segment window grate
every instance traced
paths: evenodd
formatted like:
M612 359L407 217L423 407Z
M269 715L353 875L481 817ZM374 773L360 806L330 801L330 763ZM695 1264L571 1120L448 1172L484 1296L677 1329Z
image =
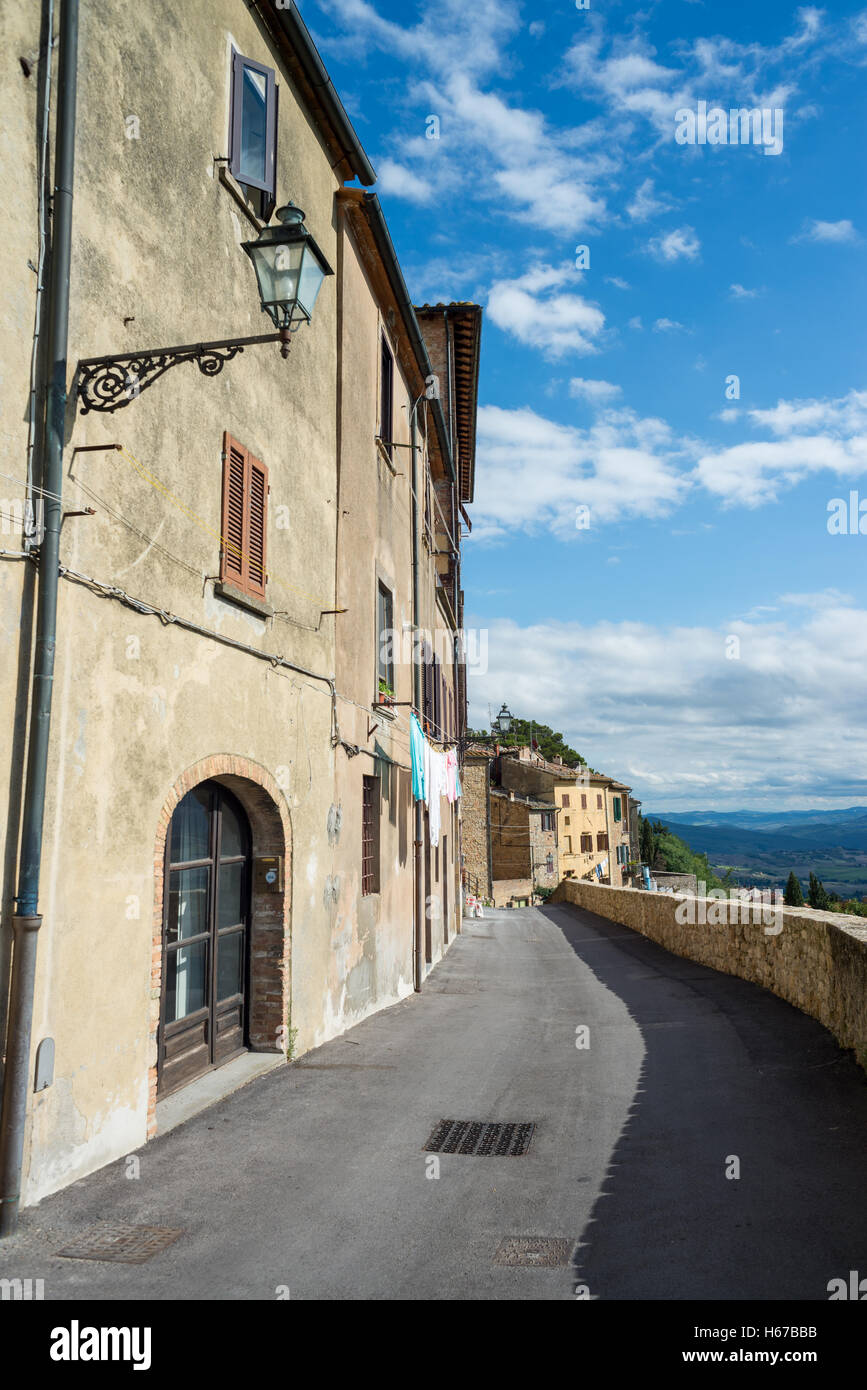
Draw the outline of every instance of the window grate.
M379 778L364 775L362 793L362 882L361 887L363 896L379 892L378 802Z

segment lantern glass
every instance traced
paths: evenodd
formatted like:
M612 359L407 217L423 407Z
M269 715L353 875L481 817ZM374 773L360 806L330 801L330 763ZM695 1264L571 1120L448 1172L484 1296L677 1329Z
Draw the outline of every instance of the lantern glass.
M280 225L264 226L255 242L243 244L243 248L253 262L257 277L262 309L268 313L278 329L291 329L310 319L324 277L333 273L304 223L304 213L298 208L290 204L277 210Z
M250 253L256 271L262 305L276 320L282 316L280 310L291 310L298 297L298 286L305 249L303 242L289 243L277 243L263 244L252 243Z
M308 318L312 316L317 297L325 276L325 272L313 248L308 242L304 247L297 290L297 297L299 305L305 312Z

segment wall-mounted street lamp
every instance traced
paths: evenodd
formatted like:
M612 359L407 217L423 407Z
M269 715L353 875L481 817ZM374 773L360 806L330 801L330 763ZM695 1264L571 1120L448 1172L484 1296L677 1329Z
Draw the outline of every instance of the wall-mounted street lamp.
M291 336L302 324L310 321L322 281L333 271L305 224L303 211L291 203L277 210L279 225L264 226L255 242L242 244L256 271L262 311L272 317L277 333L171 347L83 360L78 365L77 388L82 415L91 411L112 412L126 406L170 368L182 362L194 361L203 375L213 377L248 345L280 341L282 357L288 357Z

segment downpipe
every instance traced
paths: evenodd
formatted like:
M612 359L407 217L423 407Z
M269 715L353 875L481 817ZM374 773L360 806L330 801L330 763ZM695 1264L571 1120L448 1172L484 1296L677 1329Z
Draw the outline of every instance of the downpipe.
M61 0L57 122L49 294L47 359L49 372L45 453L41 471L45 525L39 555L38 597L27 765L16 900L13 918L13 954L6 1042L6 1061L0 1122L0 1238L17 1231L26 1119L38 934L42 921L38 908L56 638L64 432L67 401L67 363L76 113L79 0Z
M415 639L413 647L413 700L417 712L422 709L421 670L417 647L419 627L419 556L418 533L418 459L417 401L411 413L412 497L411 515L412 535L412 588L413 622ZM425 909L423 867L424 823L422 801L414 801L414 877L415 895L413 966L414 991L420 992L422 988Z

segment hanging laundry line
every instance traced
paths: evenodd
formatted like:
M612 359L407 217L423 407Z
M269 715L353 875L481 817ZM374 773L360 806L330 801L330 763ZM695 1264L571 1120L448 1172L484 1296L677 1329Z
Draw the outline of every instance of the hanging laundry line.
M444 795L451 805L460 800L462 793L458 769L457 746L437 745L426 736L416 715L413 711L410 716L410 743L413 795L417 801L424 800L428 811L430 842L435 848L439 843L441 822L441 800Z

